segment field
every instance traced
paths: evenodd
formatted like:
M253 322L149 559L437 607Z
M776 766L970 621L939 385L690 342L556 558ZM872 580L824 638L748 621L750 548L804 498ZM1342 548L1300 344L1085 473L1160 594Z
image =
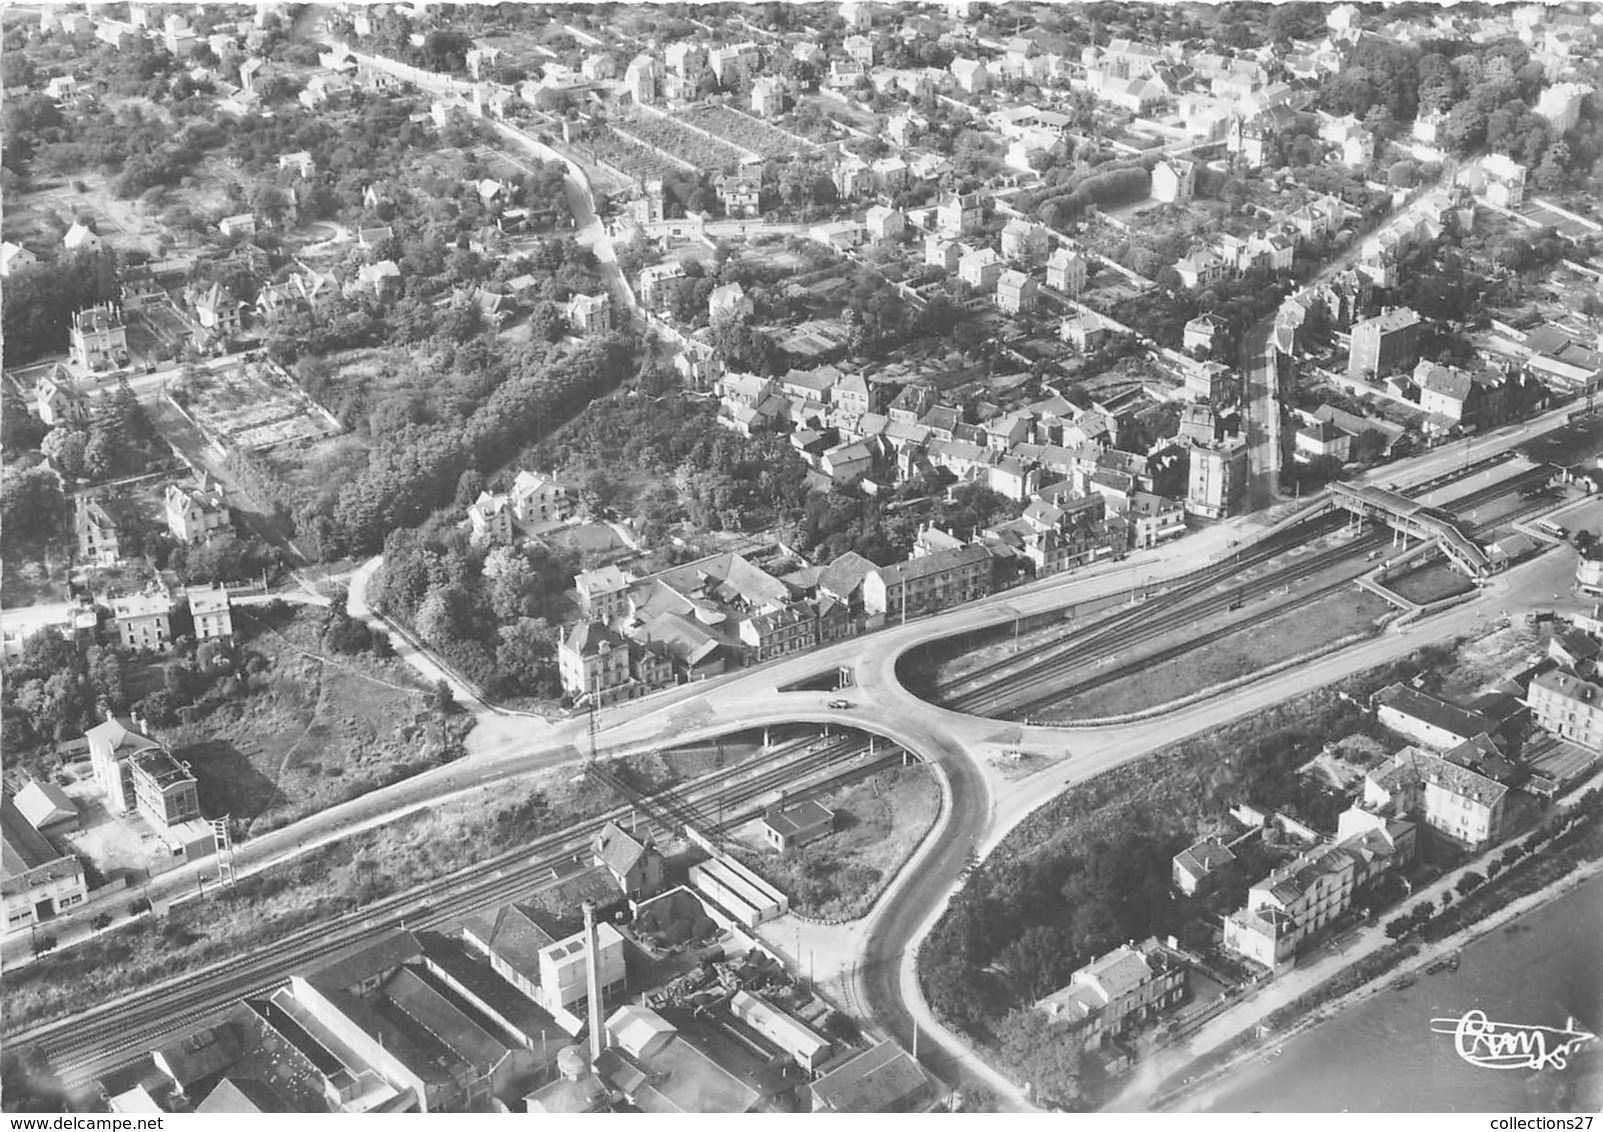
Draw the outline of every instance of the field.
M198 781L203 812L233 816L241 837L273 828L450 759L465 720L444 731L428 711L409 669L400 661L326 654L321 638L322 610L305 609L273 628L259 612L236 608L235 623L249 637L244 651L262 658L262 670L251 677L247 694L227 698L200 720L162 733L179 757L191 763Z
M294 441L320 438L339 431L339 425L327 413L311 408L286 376L253 363L246 363L230 369L188 373L173 394L205 431L232 447L259 450Z
M816 146L802 138L788 133L750 115L723 105L707 104L691 108L678 115L682 121L719 136L738 148L745 149L765 158L786 157L816 150Z
M1101 718L1150 709L1208 689L1229 680L1309 651L1321 643L1372 631L1376 620L1393 608L1381 598L1356 588L1339 590L1311 604L1290 610L1254 627L1168 660L1124 674L1107 684L1069 697L1037 715L1042 720ZM1119 657L1126 665L1140 658L1132 655Z
M817 800L836 812L836 832L781 856L762 841L757 821L747 824L738 834L737 856L790 896L792 908L801 914L828 919L854 919L865 914L919 844L939 813L940 792L929 767L918 764L882 772Z

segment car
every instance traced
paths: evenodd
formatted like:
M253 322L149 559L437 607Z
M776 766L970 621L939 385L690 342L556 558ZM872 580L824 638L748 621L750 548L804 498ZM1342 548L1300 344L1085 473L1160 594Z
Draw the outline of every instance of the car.
M852 703L848 700L841 698L829 700L827 706L832 709L848 709L852 707Z

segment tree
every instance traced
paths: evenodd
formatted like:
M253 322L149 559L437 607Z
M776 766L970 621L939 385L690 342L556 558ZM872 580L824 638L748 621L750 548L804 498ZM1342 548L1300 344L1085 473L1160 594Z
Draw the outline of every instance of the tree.
M511 547L497 547L487 555L483 568L486 594L492 611L498 620L508 622L534 615L539 611L544 588L543 581L525 556Z
M468 468L459 476L455 496L456 506L460 509L465 509L471 506L486 489L483 475L475 468Z
M8 537L37 537L54 535L58 530L64 517L66 502L58 475L45 465L19 469L9 466L0 471L0 521L9 533Z
M557 633L543 618L522 617L512 624L504 626L499 630L499 642L496 652L496 666L501 678L518 691L552 695L561 689L555 679L555 658Z
M1456 886L1456 890L1460 896L1466 896L1484 884L1487 879L1482 875L1472 870L1463 874Z
M442 715L451 714L455 709L455 697L450 682L443 677L437 681L430 699L430 709Z
M85 459L88 437L84 431L76 427L65 425L60 425L51 429L40 443L40 450L53 466L63 477L76 478L83 476L85 469Z

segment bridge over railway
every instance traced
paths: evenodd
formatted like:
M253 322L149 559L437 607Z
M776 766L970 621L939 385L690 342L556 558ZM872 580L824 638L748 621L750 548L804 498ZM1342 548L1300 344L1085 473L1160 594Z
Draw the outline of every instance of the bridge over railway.
M1358 518L1370 518L1386 523L1403 534L1427 540L1436 540L1444 554L1455 566L1473 578L1482 578L1495 571L1492 559L1478 542L1463 530L1453 516L1443 510L1425 505L1398 492L1375 486L1358 486L1337 482L1330 487L1329 505L1347 510Z

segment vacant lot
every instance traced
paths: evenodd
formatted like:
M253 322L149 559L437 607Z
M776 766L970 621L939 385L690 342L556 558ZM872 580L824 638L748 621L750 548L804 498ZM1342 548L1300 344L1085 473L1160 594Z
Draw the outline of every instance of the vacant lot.
M736 853L790 897L792 908L805 915L833 919L851 919L863 916L921 841L940 811L940 790L930 769L922 763L883 772L818 800L836 813L835 833L781 855L765 845L757 821L749 824L740 831Z
M1393 575L1383 580L1383 585L1407 600L1423 605L1473 591L1475 587L1471 580L1454 570L1444 561L1438 561L1401 575Z
M1115 716L1157 707L1308 652L1320 644L1374 631L1376 620L1392 608L1380 598L1356 587L1337 591L1310 604L1287 611L1181 655L1152 665L1133 664L1113 681L1065 699L1047 711L1035 713L1041 719L1082 719Z
M190 762L199 784L201 807L206 814L233 816L240 837L270 829L450 759L458 746L463 719L444 729L424 705L424 697L406 666L397 660L330 654L322 643L323 610L307 608L274 629L249 610L236 610L235 625L247 635L243 662L248 675L244 693L225 698L203 717L163 734L180 758Z

